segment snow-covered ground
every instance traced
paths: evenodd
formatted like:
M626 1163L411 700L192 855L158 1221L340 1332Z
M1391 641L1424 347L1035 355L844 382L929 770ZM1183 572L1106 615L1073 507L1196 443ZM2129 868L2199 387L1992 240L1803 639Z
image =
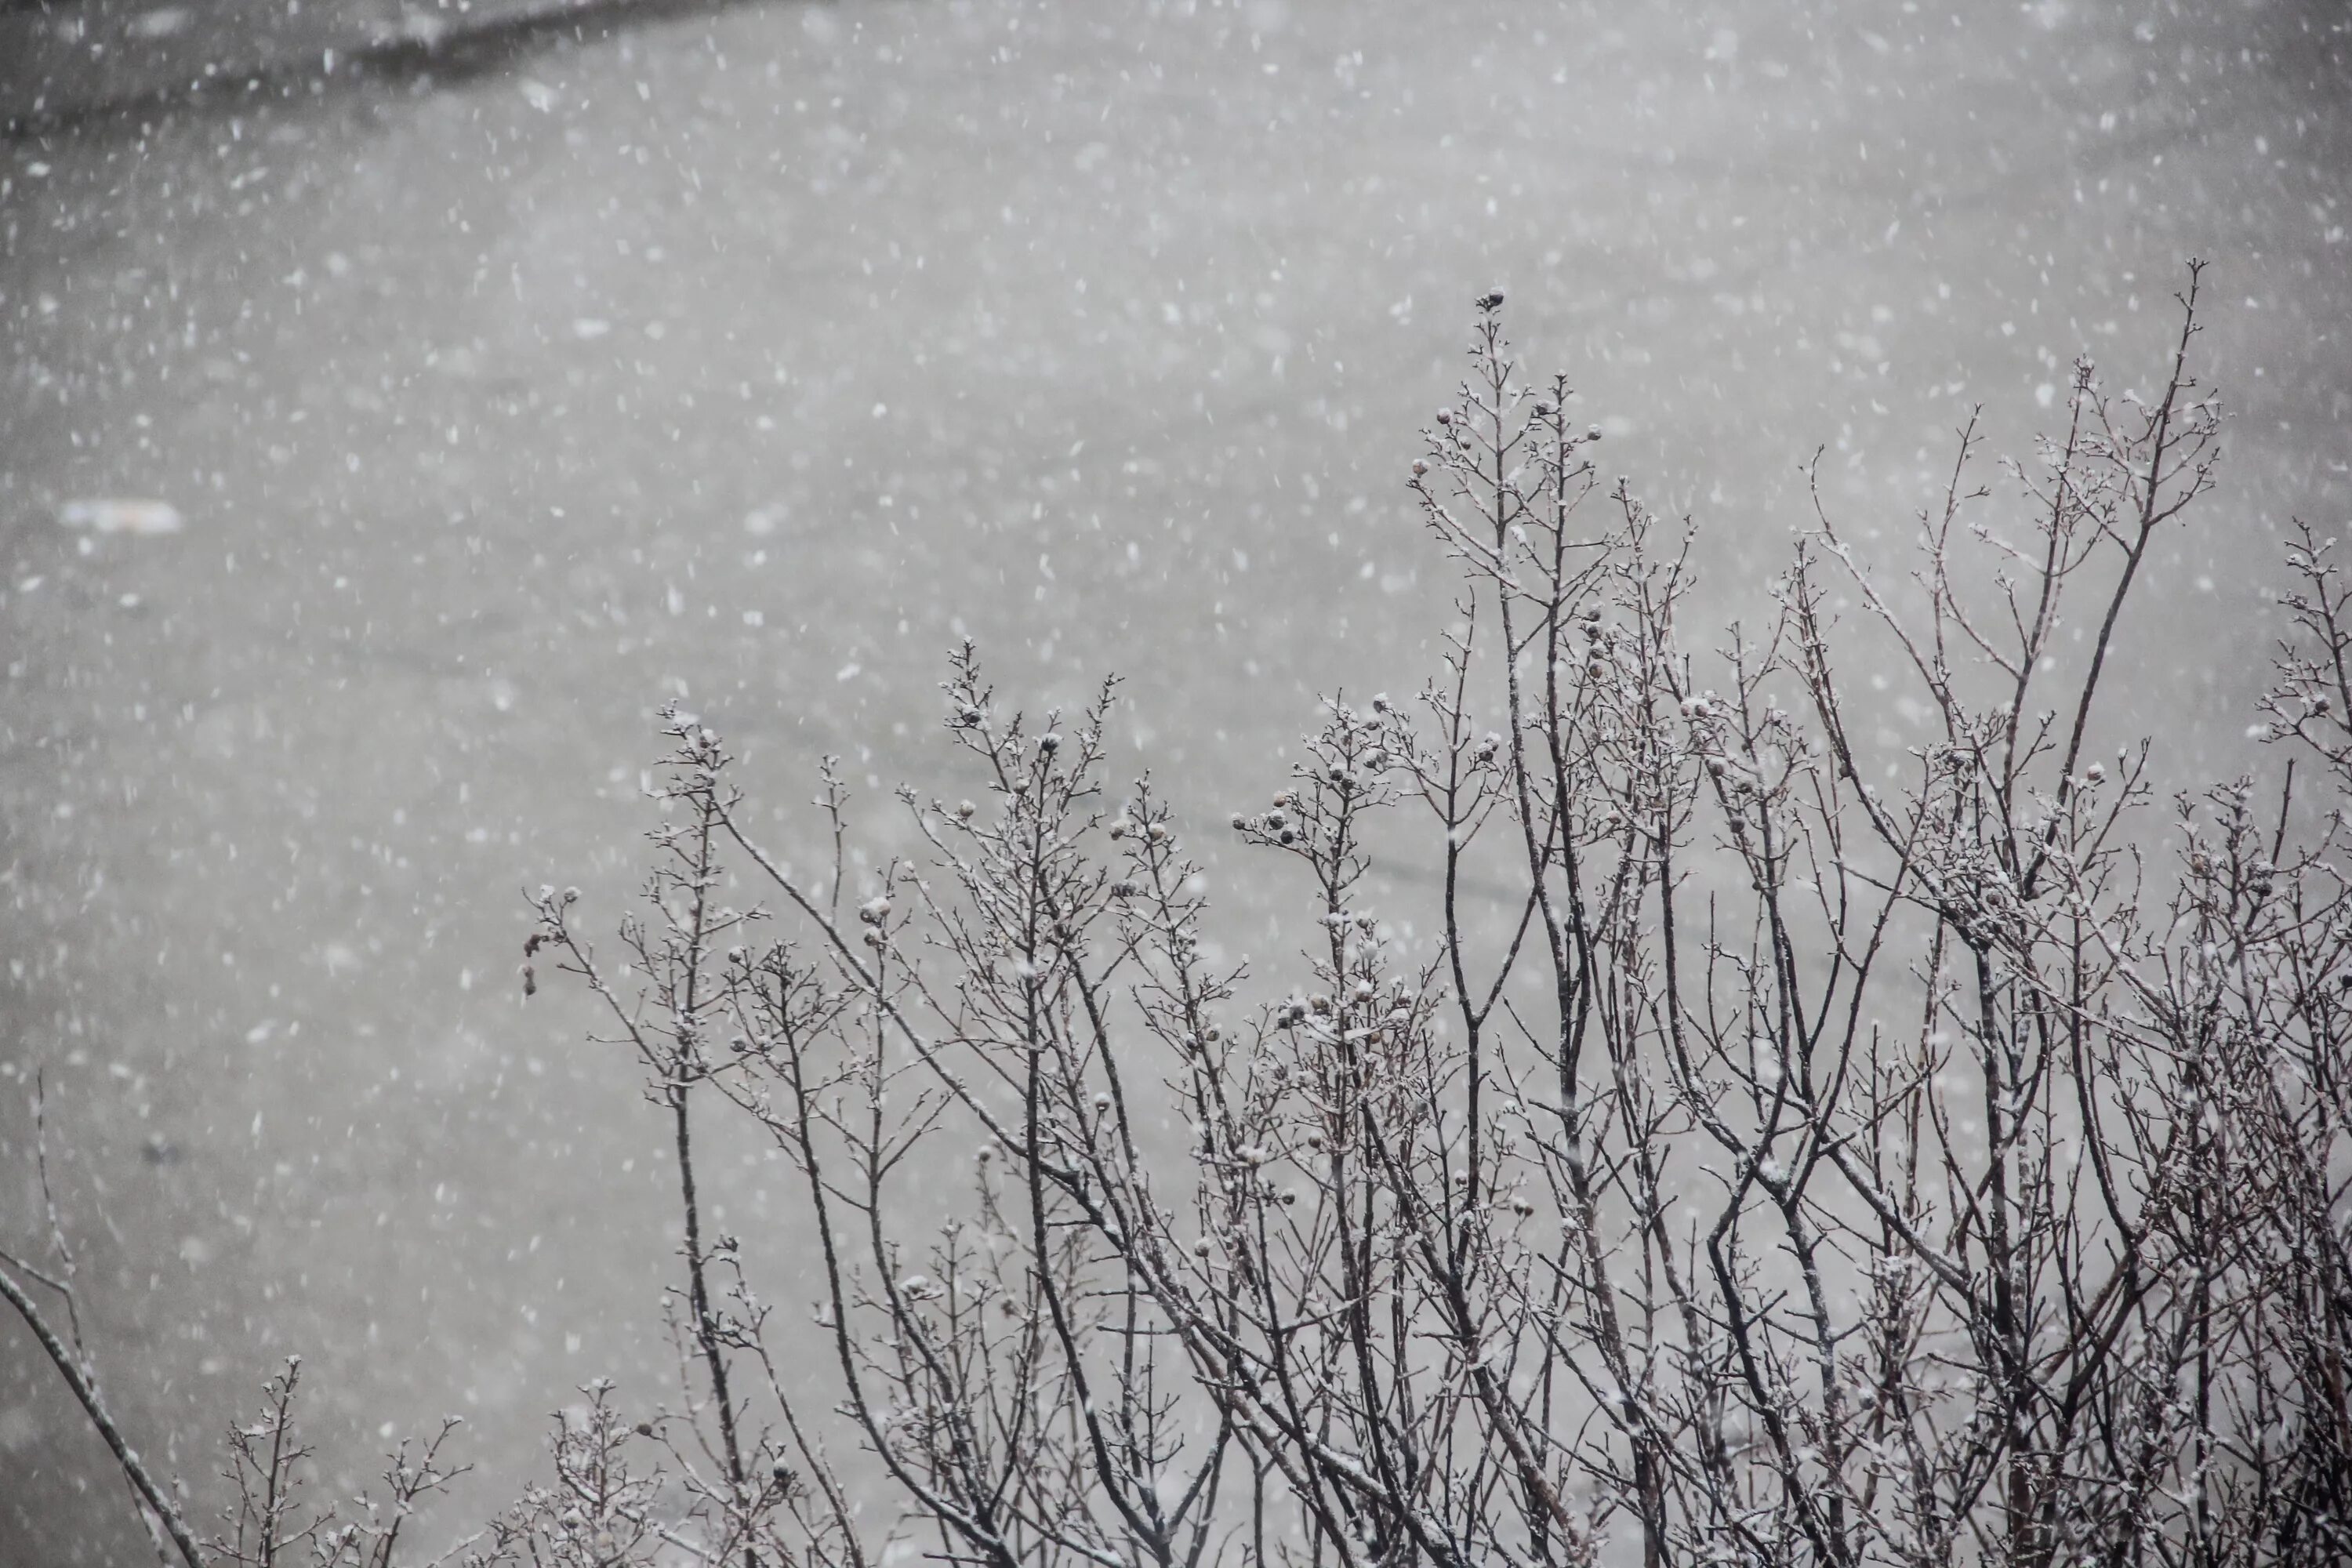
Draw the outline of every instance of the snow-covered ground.
M1318 689L1408 689L1431 662L1447 583L1401 489L1415 432L1456 374L1473 295L1496 285L1533 365L1567 367L1618 462L1661 510L1696 515L1710 612L1748 605L1806 514L1796 463L1822 444L1828 502L1890 550L1943 479L1954 426L1981 399L1995 450L2019 451L2082 348L2126 384L2156 372L2184 256L2213 259L2206 364L2237 409L2221 492L2200 531L2168 542L2125 649L2136 701L2183 783L2232 768L2270 627L2261 595L2289 512L2333 525L2352 501L2352 75L2326 5L1933 6L1322 3L1113 6L895 3L704 10L305 91L262 108L145 109L0 147L0 895L8 964L0 976L0 1245L36 1234L26 1079L46 1069L58 1180L115 1404L153 1458L208 1475L215 1426L286 1351L302 1351L322 1460L356 1479L390 1428L465 1413L480 1467L436 1531L513 1489L548 1411L600 1372L647 1402L671 1386L656 1312L668 1270L672 1173L622 1053L581 1043L592 1012L562 986L520 998L521 888L576 881L606 910L634 880L651 708L674 694L736 736L803 857L814 759L836 751L875 809L900 777L961 791L930 725L944 649L970 631L1011 697L1074 700L1107 668L1128 676L1136 759L1193 808L1213 861L1234 793L1270 788ZM0 1325L0 1562L139 1561L111 1478L47 1368ZM722 1148L718 1198L789 1300L794 1244L773 1170ZM1241 947L1272 906L1228 855Z

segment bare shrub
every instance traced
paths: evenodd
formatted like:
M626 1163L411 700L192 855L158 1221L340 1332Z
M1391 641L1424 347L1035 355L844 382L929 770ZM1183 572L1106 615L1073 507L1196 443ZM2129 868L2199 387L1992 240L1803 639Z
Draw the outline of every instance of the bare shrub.
M824 772L831 879L801 881L757 840L721 737L673 709L646 909L600 953L570 892L541 891L526 961L575 975L643 1065L678 1153L684 1275L669 1312L684 1376L679 1407L628 1427L602 1384L557 1430L555 1475L480 1539L475 1563L872 1565L900 1546L992 1568L1267 1563L2305 1563L2352 1557L2352 910L2336 862L2352 773L2351 602L2327 542L2305 529L2288 546L2292 621L2261 730L2282 766L2168 801L2104 719L2119 625L2150 558L2212 483L2222 412L2192 375L2198 267L2159 392L2114 395L2079 362L2060 431L1992 490L1978 485L1973 421L1903 578L1874 576L1822 506L1757 615L1704 647L1685 626L1694 536L1598 476L1566 382L1520 383L1491 296L1480 303L1466 382L1427 432L1411 489L1462 583L1443 668L1409 703L1331 701L1269 804L1231 818L1301 889L1300 950L1265 976L1214 963L1186 825L1150 784L1107 776L1115 693L1036 722L996 700L969 646L951 661L944 721L981 804L899 793L924 851L846 889L843 789ZM821 1298L806 1317L759 1294L739 1238L709 1234L694 1181L698 1117L748 1118L798 1173ZM1441 889L1408 922L1368 905L1373 847L1421 844ZM1885 671L1927 715L1919 744L1883 743L1855 668ZM809 1404L810 1345L831 1392Z
M257 1419L230 1426L226 1439L228 1465L226 1475L235 1500L223 1518L227 1529L214 1538L208 1562L250 1568L306 1562L315 1568L389 1568L395 1563L403 1531L423 1499L440 1490L469 1467L445 1468L440 1454L460 1421L446 1417L432 1438L413 1447L404 1443L389 1459L383 1500L365 1495L353 1500L352 1516L303 1501L310 1450L300 1442L293 1417L301 1367L297 1356L267 1383Z

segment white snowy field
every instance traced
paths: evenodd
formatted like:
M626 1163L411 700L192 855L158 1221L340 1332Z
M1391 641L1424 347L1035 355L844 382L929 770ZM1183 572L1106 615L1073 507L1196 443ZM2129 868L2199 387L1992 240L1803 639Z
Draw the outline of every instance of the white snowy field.
M2179 784L2233 771L2270 626L2263 595L2290 513L2331 525L2352 514L2352 47L2329 5L1397 5L1389 0L1111 6L892 3L740 5L255 106L142 111L0 146L0 1246L38 1245L28 1089L45 1073L56 1176L113 1404L152 1458L204 1479L218 1426L287 1352L302 1352L321 1461L356 1479L391 1431L463 1413L477 1471L429 1525L436 1542L491 1508L535 1462L543 1415L599 1373L652 1401L672 1377L658 1319L675 1204L662 1128L571 990L520 997L521 888L575 881L607 912L635 879L653 707L679 696L747 752L786 853L814 857L813 763L839 752L884 846L891 784L965 791L933 726L944 651L969 631L1014 700L1076 700L1105 670L1128 677L1127 747L1193 816L1214 875L1231 874L1229 948L1263 939L1281 889L1218 848L1234 792L1269 790L1319 690L1409 689L1431 665L1449 584L1401 488L1421 426L1457 374L1473 296L1497 286L1531 369L1566 368L1614 460L1659 510L1697 519L1706 610L1738 614L1807 517L1798 462L1822 445L1828 503L1892 552L1949 467L1953 427L1981 401L1992 450L2020 452L2084 350L2121 386L2156 374L2186 256L2212 261L2204 365L2235 409L2220 495L2162 552L2124 647L2133 700ZM144 1561L116 1479L28 1339L0 1324L0 1563ZM788 1299L800 1242L773 1169L722 1145L716 1203Z

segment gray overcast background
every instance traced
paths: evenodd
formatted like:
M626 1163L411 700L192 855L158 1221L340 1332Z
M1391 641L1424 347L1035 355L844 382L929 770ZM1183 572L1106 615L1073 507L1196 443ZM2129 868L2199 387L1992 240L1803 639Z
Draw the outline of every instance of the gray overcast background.
M1415 685L1448 591L1400 486L1421 425L1457 375L1473 295L1497 285L1531 366L1568 368L1617 463L1660 509L1697 517L1708 617L1735 614L1805 519L1795 462L1824 443L1828 499L1856 534L1893 546L1950 460L1952 426L1981 399L1995 451L2019 452L2081 349L2120 387L2156 374L2186 256L2213 260L2204 365L2235 410L2221 494L2166 550L2124 647L2133 698L2180 784L2234 771L2270 626L2262 595L2291 512L2334 528L2352 511L2352 44L2343 4L606 4L550 28L547 4L139 6L8 4L0 21L0 1247L38 1250L29 1079L47 1072L53 1165L112 1401L152 1458L202 1482L221 1426L283 1353L301 1351L326 1474L358 1479L392 1431L464 1413L477 1470L427 1531L437 1548L534 1471L545 1414L598 1373L647 1404L672 1386L657 1319L675 1202L658 1122L569 987L520 1000L521 888L577 881L604 926L635 877L653 707L677 694L739 741L787 852L809 857L813 760L842 752L886 848L889 784L964 790L931 723L944 650L969 630L1013 698L1072 700L1102 670L1128 675L1132 751L1206 828L1274 783L1318 690ZM149 1561L100 1447L17 1325L0 1322L0 1564ZM787 1301L800 1264L777 1171L725 1148L717 1199ZM1244 950L1279 895L1202 833ZM168 502L176 532L97 532L84 501Z

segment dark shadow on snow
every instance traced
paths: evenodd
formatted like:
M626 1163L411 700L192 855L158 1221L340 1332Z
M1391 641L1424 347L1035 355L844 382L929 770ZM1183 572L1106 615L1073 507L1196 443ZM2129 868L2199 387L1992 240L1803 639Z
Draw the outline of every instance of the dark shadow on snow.
M499 75L550 50L601 42L634 26L680 21L758 5L803 3L806 0L570 0L564 4L473 20L434 36L356 38L336 44L331 68L320 50L268 58L206 76L198 61L206 50L198 43L186 47L182 75L159 86L153 70L125 67L121 87L86 89L56 109L0 115L0 141L30 141L153 119L167 113L236 112L311 100L354 87L409 84L421 90ZM0 20L12 10L67 16L77 7L33 0L0 0ZM0 105L24 93L0 89Z

